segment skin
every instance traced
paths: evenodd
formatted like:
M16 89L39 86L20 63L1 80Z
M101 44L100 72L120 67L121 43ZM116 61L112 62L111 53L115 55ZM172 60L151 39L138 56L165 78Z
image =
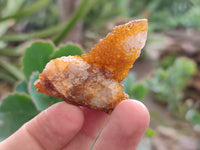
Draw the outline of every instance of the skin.
M81 150L89 150L94 142L94 141L99 134L99 137L94 146L92 150L123 150L121 149L130 150L136 150L137 147L148 126L149 122L149 113L145 106L140 102L133 100L124 100L115 108L111 115L109 115L103 112L95 110L92 110L68 104L65 102L61 102L54 105L42 112L34 118L22 126L21 128L8 138L0 143L0 149L7 150L72 150L76 149Z

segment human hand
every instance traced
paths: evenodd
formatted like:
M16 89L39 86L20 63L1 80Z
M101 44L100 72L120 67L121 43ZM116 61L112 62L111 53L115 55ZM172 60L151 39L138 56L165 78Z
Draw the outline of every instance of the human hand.
M61 102L54 105L42 112L34 118L22 126L21 128L8 138L0 143L0 150L68 150L89 150L100 132L101 132L92 150L135 150L137 147L149 123L149 115L148 111L145 106L141 103L137 101L133 100L124 100L115 108L111 115L105 113L100 111L87 109L82 107L71 105L65 102Z

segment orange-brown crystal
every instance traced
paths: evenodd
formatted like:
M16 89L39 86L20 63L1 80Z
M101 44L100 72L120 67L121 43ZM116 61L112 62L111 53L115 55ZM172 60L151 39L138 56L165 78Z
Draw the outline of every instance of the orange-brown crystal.
M38 92L57 97L61 98L67 102L75 105L84 106L89 108L101 110L107 113L111 113L114 108L123 100L128 99L128 95L123 92L123 87L120 83L126 76L129 70L132 66L135 60L139 57L141 49L142 49L145 43L147 34L147 20L143 19L144 20L138 20L127 23L127 24L115 27L112 32L108 34L105 38L96 44L92 50L88 53L81 56L72 56L57 58L52 60L48 63L43 71L40 75L40 77L34 84L37 88Z
M132 66L136 59L139 57L141 48L143 48L144 45L146 40L147 30L147 20L145 19L141 19L143 20L138 20L127 23L127 24L115 27L112 32L108 34L105 38L99 41L93 48L90 52L81 56L82 58L94 67L111 70L110 71L112 77L119 82L121 82L126 76L129 70Z

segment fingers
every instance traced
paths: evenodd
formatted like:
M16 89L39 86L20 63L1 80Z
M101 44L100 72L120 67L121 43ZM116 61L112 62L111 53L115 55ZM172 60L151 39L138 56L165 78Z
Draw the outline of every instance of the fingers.
M109 120L102 132L94 147L94 150L123 150L121 149L130 150L135 150L137 147L149 123L149 115L148 111L145 107L144 105L139 102L131 100L126 100L122 102L115 108L115 109L111 115Z
M66 147L64 150L89 150L92 146L92 145L100 131L101 131L104 124L107 120L109 116L109 115L104 112L90 109L84 108L82 108L82 109L84 116L84 123L82 128L80 131L72 140Z
M149 115L147 109L140 103L136 101L125 100L119 104L113 112L111 116L109 116L103 112L99 111L76 107L77 106L70 105L64 102L59 103L53 106L40 114L35 118L26 124L13 135L6 140L0 144L0 149L11 150L9 149L44 150L42 149L54 150L61 149L70 150L77 149L81 150L90 149L93 142L106 121L108 121L99 138L94 147L95 150L107 149L112 150L112 149L117 150L125 149L127 150L131 149L132 150L136 148L146 129L148 125L149 121Z
M83 114L79 107L74 106L66 103L67 102L61 102L59 103L54 105L48 109L39 114L39 115L27 123L23 126L13 135L3 142L0 146L0 148L8 150L18 149L35 150L41 150L45 149L52 150L57 150L63 148L79 131L82 127L84 120Z

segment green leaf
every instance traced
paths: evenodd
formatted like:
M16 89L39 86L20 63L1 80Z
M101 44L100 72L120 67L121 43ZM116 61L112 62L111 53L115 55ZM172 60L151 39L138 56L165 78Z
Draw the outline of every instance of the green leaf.
M176 60L177 54L172 54L168 56L167 56L160 61L159 64L163 69L167 69L168 67L172 66L175 60Z
M67 56L71 55L71 56L75 55L79 55L79 57L82 53L83 55L83 53L82 49L78 46L73 44L66 44L68 45L61 46L58 50L54 52L51 58L52 59L58 58L63 56Z
M34 87L34 82L39 78L39 74L40 73L36 72L34 73L33 73L30 79L29 84L29 91L33 101L35 104L38 110L42 111L43 110L56 103L62 101L61 99L54 97L44 94L37 92L37 90L35 86Z
M27 48L23 58L23 71L27 81L28 81L32 72L37 71L42 72L46 64L50 59L49 59L51 54L53 53L54 49L53 45L49 43L41 42L35 42L28 48Z
M24 81L22 81L18 83L15 89L15 91L20 93L24 92L25 94L29 94L28 90L28 86L26 82Z
M164 104L168 103L168 108L175 111L176 110L180 110L181 108L181 101L183 98L185 93L183 92L187 86L187 84L189 80L196 71L197 70L197 66L194 61L190 59L182 57L176 59L172 65L167 67L167 69L163 69L161 68L156 71L153 75L153 77L149 79L146 83L147 88L153 92L155 93L156 98L159 102L163 102Z
M131 90L136 82L136 78L134 73L129 73L125 79L123 81L124 88L124 92L126 92L130 97L132 95L132 91Z
M157 133L153 130L154 129L148 128L145 132L146 135L150 137L154 137L156 134Z
M134 86L131 93L133 93L134 98L138 100L143 100L145 98L147 91L143 84L138 84Z
M18 129L25 123L31 119L39 113L36 109L30 97L24 94L12 94L5 98L4 98L0 107L0 141L4 140L6 138L16 131Z
M192 123L192 124L196 125L200 125L200 112L196 111L198 110L191 109L193 110L189 110L186 115L186 119Z

